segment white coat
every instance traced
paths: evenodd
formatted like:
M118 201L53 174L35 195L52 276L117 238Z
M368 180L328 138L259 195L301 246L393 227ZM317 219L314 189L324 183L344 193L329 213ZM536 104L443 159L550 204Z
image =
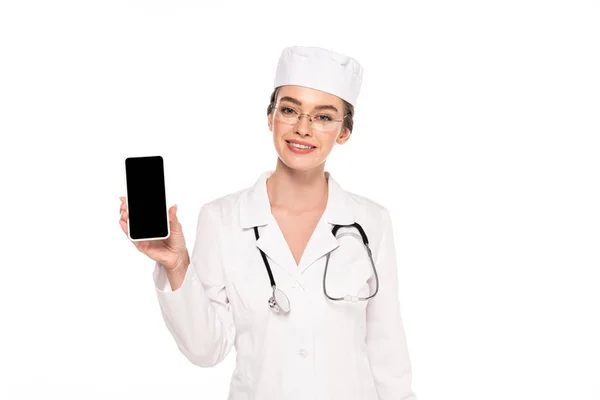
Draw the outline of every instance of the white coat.
M203 204L199 212L196 239L189 266L182 287L172 292L163 264L156 263L153 276L164 321L182 353L194 364L205 368L221 363L235 344L237 355L228 400L417 400L411 388L411 368L399 306L397 265L391 219L387 209L371 200L343 190L327 170L328 198L326 208L297 266L278 224L271 212L265 181L273 171L262 172L254 186ZM378 294L367 301L351 302L331 301L323 293L323 277L327 252L331 252L327 275L327 292L332 297L347 294L366 296L375 290L375 276L362 242L348 236L337 239L332 235L333 224L350 224L356 221L361 225L368 237L380 283ZM291 310L288 314L277 314L267 305L273 291L259 248L266 253L276 284L289 298ZM350 256L334 257L343 247ZM254 226L258 226L259 240L255 239Z

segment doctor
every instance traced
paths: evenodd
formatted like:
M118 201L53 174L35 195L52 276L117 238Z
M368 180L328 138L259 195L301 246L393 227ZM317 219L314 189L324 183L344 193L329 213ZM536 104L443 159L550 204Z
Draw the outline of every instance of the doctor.
M195 245L190 258L174 206L169 209L171 236L163 241L132 242L137 248L156 262L153 275L159 304L166 324L181 352L196 366L209 367L217 365L236 347L236 367L231 378L229 400L416 400L411 384L411 366L399 307L397 266L390 212L385 207L365 197L345 191L325 168L325 162L335 144L344 144L352 133L354 108L361 84L363 68L355 59L320 48L299 46L284 49L277 67L273 91L267 111L269 127L278 156L274 171L264 171L252 186L206 203L199 210ZM358 223L367 236L368 247L364 245L357 227L342 226L334 237L333 226ZM122 197L120 225L127 235L126 199Z

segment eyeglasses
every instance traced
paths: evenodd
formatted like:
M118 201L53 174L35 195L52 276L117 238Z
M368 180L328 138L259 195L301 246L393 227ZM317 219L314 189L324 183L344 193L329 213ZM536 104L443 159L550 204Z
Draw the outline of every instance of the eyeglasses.
M336 129L339 125L349 114L347 114L341 119L336 120L334 115L326 113L320 113L313 115L301 113L296 109L290 106L280 106L276 107L272 107L278 112L275 112L275 118L276 120L288 125L294 125L298 123L303 115L306 115L309 119L312 129L320 131L331 131Z

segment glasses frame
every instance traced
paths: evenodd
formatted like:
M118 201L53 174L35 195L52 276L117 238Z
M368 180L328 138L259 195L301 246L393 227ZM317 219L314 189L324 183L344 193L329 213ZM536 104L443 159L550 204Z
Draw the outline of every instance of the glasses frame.
M295 123L291 125L295 125L300 122L301 117L304 115L308 117L311 128L314 128L313 123L313 117L315 117L319 114L313 115L312 115L305 113L298 113L297 119ZM289 106L284 106L278 105L280 106L273 106L273 109L278 111L281 112L280 108L290 108L295 110L293 107ZM324 121L325 122L343 122L345 118L349 116L350 112L342 117L343 118L338 120Z

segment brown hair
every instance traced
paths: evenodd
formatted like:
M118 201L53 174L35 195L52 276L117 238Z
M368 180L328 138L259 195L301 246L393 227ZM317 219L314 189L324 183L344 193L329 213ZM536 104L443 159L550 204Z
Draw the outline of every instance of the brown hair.
M353 130L353 126L354 106L342 99L343 104L344 108L344 115L348 115L344 120L342 129L347 128L351 131ZM279 90L282 86L275 88L271 95L269 105L267 109L267 116L273 111Z

